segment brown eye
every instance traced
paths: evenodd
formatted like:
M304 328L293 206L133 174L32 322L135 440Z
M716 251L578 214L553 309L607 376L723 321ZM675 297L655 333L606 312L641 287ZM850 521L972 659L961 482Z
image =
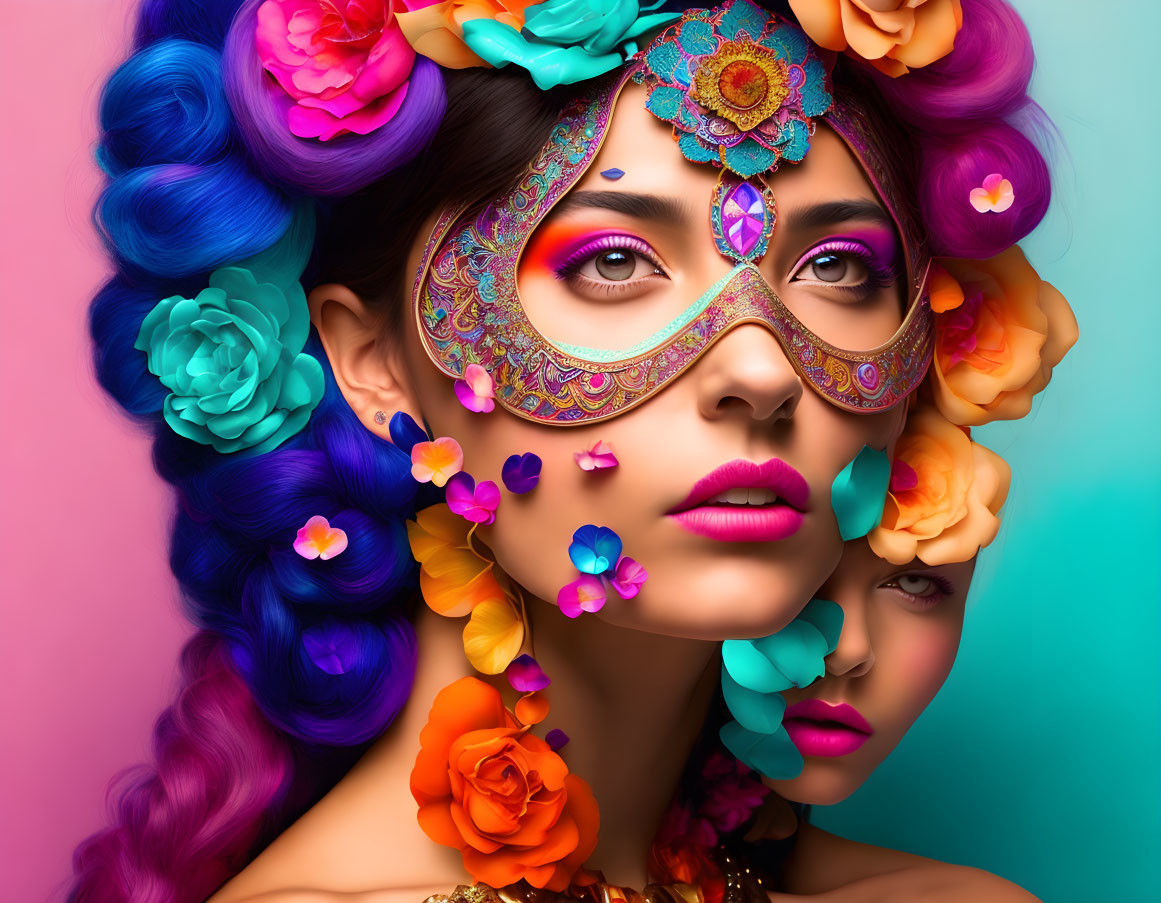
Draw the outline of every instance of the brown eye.
M636 269L636 255L628 251L617 249L603 252L596 257L594 262L597 273L602 277L611 281L623 281L632 277Z
M815 258L812 263L812 273L819 281L832 283L841 281L847 274L848 264L845 258L832 254L824 254Z

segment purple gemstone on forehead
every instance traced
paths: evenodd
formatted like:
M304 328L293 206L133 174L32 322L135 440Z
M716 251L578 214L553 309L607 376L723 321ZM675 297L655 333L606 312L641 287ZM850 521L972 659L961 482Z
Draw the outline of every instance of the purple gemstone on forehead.
M761 194L748 182L742 182L729 191L722 204L722 227L727 242L739 257L745 258L751 255L761 238L765 229L767 212Z
M879 381L879 373L877 368L874 364L867 362L860 364L856 371L856 376L860 384L869 391L873 391L878 387Z

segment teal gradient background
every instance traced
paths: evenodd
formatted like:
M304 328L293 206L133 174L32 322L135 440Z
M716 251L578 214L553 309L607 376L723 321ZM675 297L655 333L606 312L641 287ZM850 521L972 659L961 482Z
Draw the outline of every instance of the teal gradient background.
M812 821L843 836L981 867L1010 878L1050 902L1158 899L1161 876L1161 425L1155 370L1161 333L1161 291L1154 267L1161 260L1159 130L1153 90L1161 47L1161 5L1143 0L1091 4L1041 0L1011 0L1029 27L1038 58L1032 93L1054 121L1064 146L1055 161L1055 198L1047 220L1022 244L1036 269L1067 296L1078 317L1081 337L1026 420L981 428L974 435L1012 464L1013 479L1000 538L982 555L969 602L961 653L944 688L898 749L856 794L837 807L816 807Z

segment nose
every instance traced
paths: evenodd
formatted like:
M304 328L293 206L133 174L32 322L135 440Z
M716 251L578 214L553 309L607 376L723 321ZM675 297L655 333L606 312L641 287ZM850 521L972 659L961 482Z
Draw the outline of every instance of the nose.
M873 666L875 659L869 628L867 622L866 606L860 602L846 603L840 602L844 615L839 641L834 651L825 657L825 672L831 676L852 678L864 676Z
M721 337L701 360L698 400L700 412L709 420L719 419L738 412L757 421L787 420L791 418L803 394L803 384L773 334L763 326L751 323L740 325Z

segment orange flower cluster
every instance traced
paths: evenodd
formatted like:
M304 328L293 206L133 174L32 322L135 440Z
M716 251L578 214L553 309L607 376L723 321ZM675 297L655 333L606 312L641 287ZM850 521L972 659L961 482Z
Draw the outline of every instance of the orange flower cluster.
M599 823L598 807L588 784L570 772L561 757L505 708L498 690L475 678L465 677L446 687L435 698L427 724L420 734L421 747L410 780L411 792L419 805L418 824L433 841L460 850L465 868L475 880L499 888L523 880L535 887L563 893L595 848Z
M463 23L474 19L485 18L510 26L518 32L523 27L525 9L538 0L445 0L428 5L422 0L404 0L403 4L409 11L396 13L396 19L405 38L416 52L447 68L489 67L463 40Z
M947 55L953 48L955 38L962 26L961 0L789 0L790 6L804 31L820 46L835 51L847 51L865 60L888 76L896 77L916 68L925 66Z
M941 259L933 271L931 301L937 317L937 337L932 386L937 406L950 421L962 425L978 425L999 419L1017 419L1029 413L1033 396L1047 387L1053 369L1077 340L1079 327L1070 307L1058 290L1040 278L1017 245L988 260Z
M968 560L994 539L1000 524L997 514L1007 495L1011 469L998 455L972 441L968 431L948 421L935 408L923 405L910 413L904 433L897 442L891 484L880 525L867 536L873 553L895 564L905 564L917 557L930 566Z

